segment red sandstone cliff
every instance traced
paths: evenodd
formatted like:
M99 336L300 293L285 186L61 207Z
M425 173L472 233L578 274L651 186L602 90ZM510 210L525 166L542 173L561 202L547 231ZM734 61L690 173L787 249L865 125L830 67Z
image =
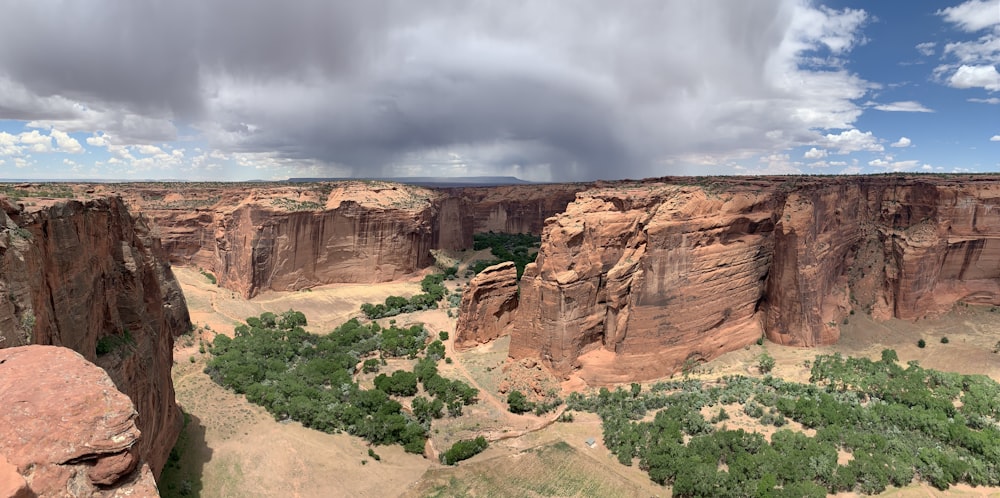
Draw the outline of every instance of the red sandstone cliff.
M1000 179L993 177L880 177L675 179L613 184L581 193L566 212L546 222L540 254L522 278L520 303L511 332L511 357L541 357L550 368L563 375L575 370L590 382L605 383L654 378L677 372L687 363L702 361L751 343L765 333L771 341L804 346L834 343L839 337L838 324L855 309L883 318L914 319L942 314L958 302L1000 305Z
M112 197L85 201L32 200L28 209L14 208L9 202L0 217L0 348L35 344L63 346L74 350L106 370L119 389L131 398L139 412L138 425L144 436L136 448L157 476L179 432L180 421L171 378L173 337L191 328L184 298L160 247L143 219L132 217L120 199ZM105 354L97 355L99 342L105 346Z
M313 184L193 184L189 185L133 184L126 186L95 186L122 194L133 209L149 217L172 263L200 267L216 274L219 285L251 297L263 290L295 290L330 283L379 282L397 279L433 264L430 249L457 250L471 248L475 232L540 233L545 219L563 210L585 184L453 188L435 189L377 181L343 181Z
M144 436L137 427L137 413L130 399L117 390L105 371L88 362L80 355L66 348L47 346L26 346L0 350L0 391L4 408L0 413L0 495L18 497L74 497L159 496L152 473L137 449Z
M469 282L469 286L463 291L456 328L455 349L465 349L494 340L504 334L506 328L511 321L518 302L518 285L516 268L513 262L506 262L485 268Z

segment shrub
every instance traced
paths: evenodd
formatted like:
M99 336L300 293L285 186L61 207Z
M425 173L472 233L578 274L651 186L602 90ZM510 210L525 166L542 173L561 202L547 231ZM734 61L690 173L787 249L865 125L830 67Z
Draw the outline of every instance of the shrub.
M479 436L472 440L461 440L457 442L441 456L442 463L448 465L453 465L459 461L465 460L483 451L488 447L488 443L483 436Z
M440 331L438 335L440 341L444 341L448 340L449 336L448 332L446 331Z
M758 367L761 373L768 373L772 371L775 365L775 359L765 352L758 356Z
M941 343L944 344L948 344L949 342L949 341L948 337L942 337L940 340Z
M95 351L97 356L101 356L109 354L122 348L127 346L131 346L135 345L135 341L129 330L124 330L122 335L110 335L100 338L97 342Z
M534 404L528 401L524 394L518 390L514 390L508 394L507 401L510 413L521 414L534 410Z
M374 359L369 359L364 361L362 369L363 373L377 373L380 368L380 360L372 358Z
M924 339L920 339L917 343L918 348L925 348L926 346L926 342Z

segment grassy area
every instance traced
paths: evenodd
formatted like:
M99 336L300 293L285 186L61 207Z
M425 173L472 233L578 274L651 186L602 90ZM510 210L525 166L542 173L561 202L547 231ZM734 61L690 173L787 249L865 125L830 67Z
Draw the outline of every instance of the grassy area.
M452 497L476 496L481 497L591 496L598 497L628 497L641 495L641 491L631 483L608 471L607 467L563 441L559 441L530 449L513 456L461 463L456 469L436 469L428 472L419 487L407 496Z

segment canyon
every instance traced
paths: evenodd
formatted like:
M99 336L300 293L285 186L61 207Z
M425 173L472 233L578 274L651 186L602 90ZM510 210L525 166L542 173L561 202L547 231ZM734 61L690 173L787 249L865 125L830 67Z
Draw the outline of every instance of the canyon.
M577 373L590 383L603 384L653 379L678 372L766 337L774 343L806 347L836 343L843 320L858 312L884 319L916 320L940 315L959 303L1000 305L996 176L881 175L858 177L679 177L586 184L528 185L437 189L374 181L279 185L209 185L180 189L148 183L121 190L128 204L155 221L172 263L198 266L218 276L219 285L249 298L265 290L299 290L330 283L382 282L398 279L434 264L431 249L454 251L471 247L472 234L487 231L542 234L543 245L519 286L519 296L509 299L509 284L490 283L501 296L476 289L480 301L493 301L505 311L493 314L468 303L473 315L460 314L457 335L467 347L510 332L512 359L536 357L560 376Z
M174 184L96 185L99 192L122 196L134 212L141 212L153 222L171 263L197 267L215 275L220 286L250 298L265 290L294 291L331 283L375 283L396 280L433 264L430 249L457 250L471 247L473 234L490 231L513 233L540 233L546 219L564 210L586 184L524 185L431 189L423 187L377 181L345 181L333 183L303 184L190 184L179 188Z
M562 380L575 377L592 386L651 380L682 372L763 339L787 346L812 347L834 344L853 315L914 321L938 317L961 303L1000 306L1000 177L983 175L884 175L859 177L760 177L670 178L578 184L432 188L373 181L302 184L105 184L72 186L74 200L48 197L40 185L23 187L35 195L0 199L0 349L49 344L72 349L104 370L135 407L137 466L158 477L181 426L170 375L174 337L191 329L186 303L169 264L198 268L217 282L218 287L246 299L268 292L299 291L334 284L377 283L415 279L436 263L436 251L455 254L472 248L473 233L492 232L541 234L539 251L519 282L512 264L495 265L476 276L464 292L455 331L455 348L465 351L508 334L511 360L534 359Z

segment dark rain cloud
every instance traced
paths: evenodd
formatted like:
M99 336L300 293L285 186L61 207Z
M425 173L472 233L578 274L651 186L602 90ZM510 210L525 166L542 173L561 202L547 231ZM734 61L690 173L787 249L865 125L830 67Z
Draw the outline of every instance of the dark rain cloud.
M825 86L808 90L801 85L820 73L798 68L801 52L836 47L824 39L850 42L859 23L843 14L792 1L704 2L649 0L622 4L599 1L547 2L509 1L274 1L252 0L97 1L87 2L2 0L0 10L0 91L0 119L39 120L73 131L105 131L124 143L173 140L179 126L192 125L216 148L225 152L277 152L279 156L351 169L355 174L388 174L415 162L432 171L440 151L458 150L482 171L541 170L536 176L569 179L670 174L669 159L708 154L738 154L813 140L824 127L846 127L860 112L854 104L865 84L836 68L823 68Z

